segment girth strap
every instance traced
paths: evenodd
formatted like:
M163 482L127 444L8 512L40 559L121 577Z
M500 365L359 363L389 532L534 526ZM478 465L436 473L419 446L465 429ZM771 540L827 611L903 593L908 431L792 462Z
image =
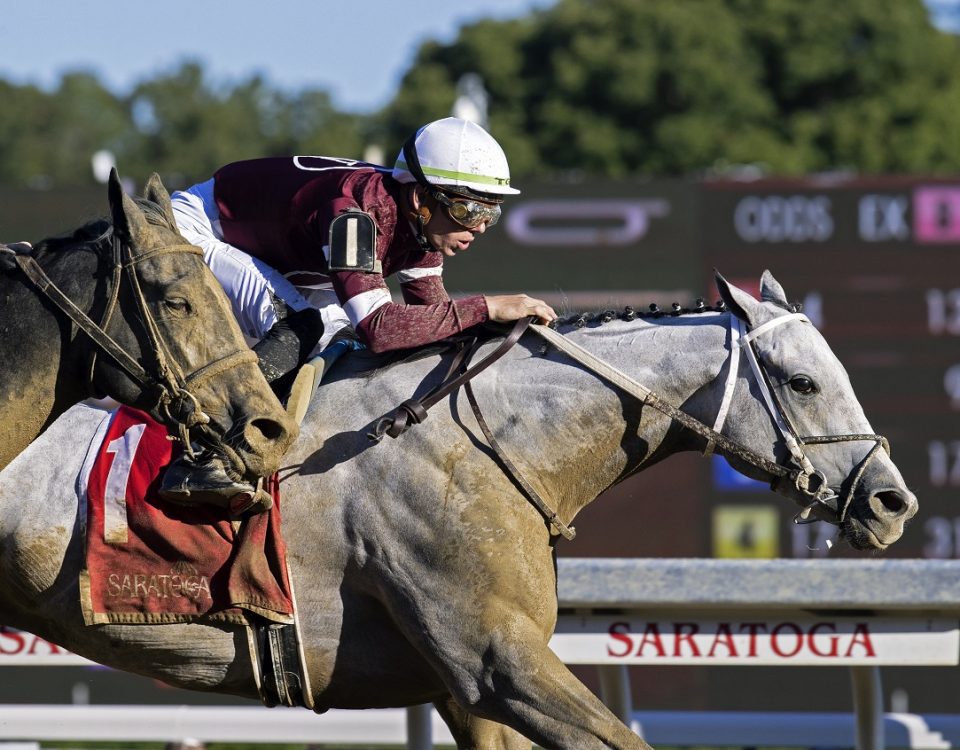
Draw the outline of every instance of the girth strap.
M260 671L261 699L268 708L278 705L312 708L312 699L306 695L304 688L305 679L300 658L297 629L294 624L271 623L262 622L254 625Z

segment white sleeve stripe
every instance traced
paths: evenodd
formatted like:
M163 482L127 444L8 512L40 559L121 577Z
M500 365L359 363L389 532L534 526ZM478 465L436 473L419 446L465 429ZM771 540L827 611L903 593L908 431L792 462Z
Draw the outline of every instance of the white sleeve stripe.
M442 266L436 267L422 268L413 268L402 270L397 273L397 278L400 283L408 283L418 279L433 276L442 276Z
M352 324L356 326L364 319L376 310L392 301L391 292L387 289L378 288L364 292L350 298L343 306Z

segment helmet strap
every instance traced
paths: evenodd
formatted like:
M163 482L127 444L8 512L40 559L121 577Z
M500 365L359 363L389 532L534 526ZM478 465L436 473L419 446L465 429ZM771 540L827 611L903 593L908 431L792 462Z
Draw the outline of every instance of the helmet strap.
M409 184L409 191L406 196L408 204L408 217L413 225L415 238L421 250L425 252L432 252L436 251L429 242L425 233L425 228L432 218L432 211L421 199L419 207L414 208L414 195L417 189L417 184ZM426 191L424 191L424 200L426 197Z
M402 149L407 168L414 177L417 182L427 190L432 187L426 178L420 163L415 144L417 134L415 131L405 142Z
M428 242L424 229L426 224L429 220L429 218L425 218L423 214L419 212L417 214L415 228L415 234L416 240L421 250L425 252L434 252L437 250Z

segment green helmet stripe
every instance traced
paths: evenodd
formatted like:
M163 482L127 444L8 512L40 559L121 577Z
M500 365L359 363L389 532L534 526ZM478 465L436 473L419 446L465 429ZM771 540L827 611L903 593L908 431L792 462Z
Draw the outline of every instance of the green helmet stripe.
M424 175L463 181L499 186L509 186L510 182L509 178L502 178L440 169L421 165ZM405 170L410 171L404 160L400 159L396 163L396 167Z

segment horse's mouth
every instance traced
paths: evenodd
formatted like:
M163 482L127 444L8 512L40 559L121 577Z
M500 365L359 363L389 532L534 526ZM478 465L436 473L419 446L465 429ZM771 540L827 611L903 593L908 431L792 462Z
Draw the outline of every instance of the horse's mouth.
M841 527L841 534L851 547L860 551L884 551L900 538L902 534L902 527L896 530L892 530L886 533L880 533L871 527L869 523L856 518L848 517Z
M222 464L227 475L235 481L256 484L258 479L270 473L264 456L247 440L246 422L231 422L223 416L211 413L211 419L209 423L196 429L192 436L197 443L217 457Z
M226 474L235 481L255 485L260 477L260 476L249 470L246 462L241 454L236 449L225 442L223 442L215 446L214 451L223 464Z

